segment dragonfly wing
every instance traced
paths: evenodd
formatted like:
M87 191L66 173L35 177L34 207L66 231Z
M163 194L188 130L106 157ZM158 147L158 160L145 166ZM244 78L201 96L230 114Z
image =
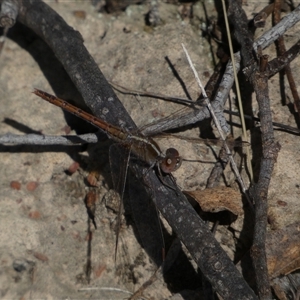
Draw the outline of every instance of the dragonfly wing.
M129 179L129 191L131 207L131 213L138 232L141 243L143 247L152 260L157 266L161 265L163 258L162 251L164 248L164 240L162 234L162 227L156 206L154 204L149 195L146 191L144 186L140 184L137 178L130 174Z
M211 139L193 138L184 136L176 134L168 134L163 133L155 135L155 139L162 139L171 138L183 140L192 143L199 144L212 145L223 146L224 142L223 140L219 139ZM243 141L235 140L231 138L229 138L225 140L228 146L231 147L249 147L250 143Z
M115 259L116 259L118 244L120 231L121 221L124 210L124 206L123 202L126 180L128 167L130 156L130 148L123 147L117 144L113 144L109 150L109 156L111 173L114 189L118 193L120 197L119 207L117 221L116 239L115 250Z
M149 124L145 125L140 128L140 131L146 136L153 136L164 131L175 128L180 128L180 127L185 125L186 120L188 120L198 111L194 108L189 106L181 109L166 117L160 119Z
M130 212L136 226L141 244L147 253L158 266L162 263L162 251L163 245L162 230L157 210L147 193L144 187L140 184L136 178L133 175L129 177L129 184ZM130 149L118 144L113 144L109 150L111 172L114 189L120 196L119 210L117 220L117 225L115 251L115 256L117 255L117 251L119 239L121 220L124 210L124 194L128 168L130 156Z

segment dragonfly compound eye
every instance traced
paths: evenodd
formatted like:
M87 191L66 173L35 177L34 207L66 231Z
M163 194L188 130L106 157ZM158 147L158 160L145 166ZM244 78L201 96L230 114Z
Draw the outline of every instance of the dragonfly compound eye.
M182 159L179 155L176 159L176 164L175 164L173 172L175 171L181 166L182 162Z
M168 148L170 149L167 149L165 158L164 159L161 163L160 166L161 170L165 173L170 173L175 171L180 167L182 162L182 158L180 157L178 152L177 150L173 148Z

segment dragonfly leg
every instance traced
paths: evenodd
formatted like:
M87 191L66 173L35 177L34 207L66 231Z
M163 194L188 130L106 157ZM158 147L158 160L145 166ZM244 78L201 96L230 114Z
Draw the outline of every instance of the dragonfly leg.
M175 191L178 196L178 192L177 189L166 182L159 166L157 163L154 163L148 168L147 169L143 174L143 179L145 179L145 178L151 169L154 169L155 166L157 166L158 174L157 174L159 179L163 185ZM173 175L172 174L168 174L171 175L171 178L174 184L176 185L176 181ZM154 188L150 186L145 183L146 184L148 188Z

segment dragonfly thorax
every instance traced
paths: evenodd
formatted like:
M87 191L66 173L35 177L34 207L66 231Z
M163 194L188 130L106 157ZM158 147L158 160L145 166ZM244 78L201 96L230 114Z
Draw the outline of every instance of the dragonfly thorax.
M158 145L154 140L149 137L145 137L130 135L128 138L127 142L131 144L131 149L132 153L133 153L151 166L157 165L162 172L167 174L176 171L181 165L183 159L179 156L179 152L176 149L172 148L167 149L166 154L163 154Z

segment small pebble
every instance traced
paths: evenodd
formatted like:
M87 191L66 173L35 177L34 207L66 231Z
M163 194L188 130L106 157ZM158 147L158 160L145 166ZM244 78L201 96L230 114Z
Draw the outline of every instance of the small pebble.
M10 183L10 187L13 189L20 190L21 188L21 183L17 181L11 181Z

